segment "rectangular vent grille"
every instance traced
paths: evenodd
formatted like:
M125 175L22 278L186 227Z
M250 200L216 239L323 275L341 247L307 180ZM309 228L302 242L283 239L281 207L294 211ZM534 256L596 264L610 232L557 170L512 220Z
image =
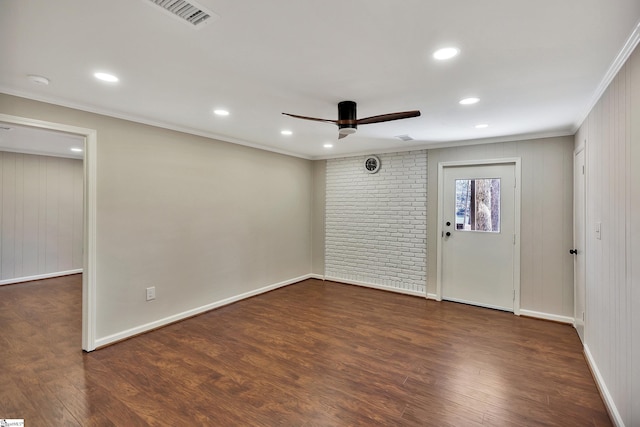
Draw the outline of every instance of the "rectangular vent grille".
M400 139L405 142L415 140L412 137L407 134L403 134L405 135L397 135L396 138Z
M150 1L174 16L196 27L207 22L213 18L218 17L213 13L205 10L201 7L193 3L182 0L148 0Z

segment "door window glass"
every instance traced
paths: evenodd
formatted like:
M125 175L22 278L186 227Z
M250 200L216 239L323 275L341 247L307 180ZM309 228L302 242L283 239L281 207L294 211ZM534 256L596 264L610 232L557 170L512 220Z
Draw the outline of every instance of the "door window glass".
M456 179L455 225L456 230L465 231L500 232L500 179Z

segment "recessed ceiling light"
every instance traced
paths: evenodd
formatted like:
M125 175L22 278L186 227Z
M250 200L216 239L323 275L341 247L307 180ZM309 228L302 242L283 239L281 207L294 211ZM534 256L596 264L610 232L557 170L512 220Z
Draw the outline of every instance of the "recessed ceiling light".
M76 152L83 152L83 149L75 147L74 147L70 149L71 151Z
M47 85L51 82L50 81L49 79L43 76L37 75L28 75L27 77L32 83L40 85Z
M219 116L228 116L230 114L229 111L222 109L216 109L215 111L214 109L214 114L218 115Z
M289 136L292 135L293 132L289 130L282 130L281 133L283 135Z
M479 124L474 127L478 129L488 128L490 126L487 124Z
M94 77L98 79L106 82L110 82L114 83L119 81L118 77L115 76L111 74L100 72L96 72L95 74L94 72Z
M329 143L327 143L323 145L325 149L326 148L332 148L333 146L333 144Z
M463 105L469 105L474 104L479 102L480 100L479 98L471 97L470 98L466 98L459 101L460 104Z
M452 47L445 47L447 48L442 48L438 50L433 53L433 58L439 60L445 60L450 59L458 55L460 51L458 48Z

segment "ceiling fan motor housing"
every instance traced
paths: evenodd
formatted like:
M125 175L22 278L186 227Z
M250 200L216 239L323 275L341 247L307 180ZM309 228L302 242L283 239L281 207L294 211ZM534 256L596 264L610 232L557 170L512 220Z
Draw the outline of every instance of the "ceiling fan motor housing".
M343 101L338 103L338 125L340 134L348 134L355 133L357 128L357 117L356 102L352 101Z

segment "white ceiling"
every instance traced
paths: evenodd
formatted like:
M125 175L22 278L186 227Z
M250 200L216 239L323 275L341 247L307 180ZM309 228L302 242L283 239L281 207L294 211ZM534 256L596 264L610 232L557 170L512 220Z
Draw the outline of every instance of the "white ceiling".
M310 158L324 158L358 153L392 151L451 144L456 141L573 134L601 90L607 74L628 42L637 43L640 6L639 0L549 0L527 1L501 0L326 0L317 2L294 0L247 1L227 0L199 0L197 4L216 13L219 17L199 30L166 14L149 0L0 0L0 91L13 94ZM338 141L335 125L283 117L282 112L331 119L337 118L337 102L344 100L357 101L359 117L417 109L423 114L418 118L360 126L357 133ZM448 62L436 62L430 55L443 46L457 46L462 53ZM121 81L113 85L97 81L92 74L98 70L116 74ZM50 78L49 86L37 85L26 79L29 73ZM460 106L457 101L472 95L482 100L473 106ZM231 114L226 118L213 115L214 108L227 108ZM394 137L406 133L415 139L406 143ZM488 129L475 129L478 123L489 123ZM281 129L290 129L294 135L282 136ZM328 141L335 145L330 150L322 147Z

